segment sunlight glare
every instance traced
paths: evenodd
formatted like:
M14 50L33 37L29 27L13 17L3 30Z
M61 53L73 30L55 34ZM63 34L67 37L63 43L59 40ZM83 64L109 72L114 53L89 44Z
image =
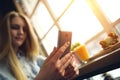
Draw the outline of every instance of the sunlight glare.
M81 43L85 43L86 41L92 37L97 33L103 30L102 26L101 25L93 14L92 12L86 3L85 0L75 0L75 1L71 7L70 8L60 20L60 24L62 28L62 30L68 30L73 32L73 43L77 42L78 41Z
M119 18L120 18L120 10L119 9L120 5L120 1L118 0L96 0L106 15L109 19L113 22Z

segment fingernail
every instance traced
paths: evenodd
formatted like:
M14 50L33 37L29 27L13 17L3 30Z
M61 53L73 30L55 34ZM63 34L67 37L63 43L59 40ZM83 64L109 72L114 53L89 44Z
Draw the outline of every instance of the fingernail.
M57 48L55 47L54 47L53 50Z
M67 43L68 44L70 44L69 40Z

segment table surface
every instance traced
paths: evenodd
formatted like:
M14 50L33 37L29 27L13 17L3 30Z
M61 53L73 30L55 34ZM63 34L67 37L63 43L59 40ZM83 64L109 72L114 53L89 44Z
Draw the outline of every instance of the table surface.
M88 78L96 75L102 73L115 69L120 68L120 58L119 60L120 56L120 48L116 48L118 49L114 48L114 50L110 51L111 52L107 51L106 50L107 54L101 56L93 59L91 60L87 63L81 66L79 70L79 76L76 77L75 80L80 80ZM119 47L118 45L117 47Z

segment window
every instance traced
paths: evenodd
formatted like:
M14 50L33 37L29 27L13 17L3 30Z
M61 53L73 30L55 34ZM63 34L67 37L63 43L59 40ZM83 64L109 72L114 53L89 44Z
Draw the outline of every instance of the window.
M44 39L42 39L42 42L46 49L48 54L49 55L52 51L54 47L57 47L57 43L58 35L58 28L54 26L55 27L51 27L53 28L48 32L50 33L46 35Z
M119 0L96 0L105 14L112 22L116 21L119 17L120 19L120 10L119 9L120 5L119 2L120 4Z
M104 0L56 0L39 0L31 0L26 2L22 1L23 6L25 6L25 5L33 2L35 4L33 5L32 6L32 12L30 12L28 10L28 14L30 13L30 14L32 13L31 17L30 17L33 24L41 40L43 40L43 44L44 44L44 40L46 44L44 46L49 55L50 53L48 52L52 51L52 50L53 46L57 46L55 45L57 41L51 40L50 42L49 39L51 37L52 37L55 35L54 39L57 40L58 37L56 35L58 30L65 30L72 31L73 34L72 39L72 44L74 44L76 42L80 42L80 43L89 45L92 41L94 42L97 37L95 37L95 36L99 34L102 35L106 34L107 30L109 30L110 27L113 27L112 22L114 22L117 18L118 20L119 14L118 16L119 12L117 8L117 12L116 9L119 5L118 4L118 0L112 0L108 2L108 0L102 1ZM46 48L46 45L51 45L52 47L48 48L48 46ZM50 35L52 31L54 31L52 35ZM96 7L97 3L100 4L97 6ZM27 11L28 7L25 7ZM94 43L93 47L96 46ZM113 17L113 12L114 14L114 16ZM101 38L98 37L100 40ZM90 6L91 4L92 6L92 7ZM108 6L110 7L105 7ZM110 22L109 20L110 18ZM48 39L48 35L49 37ZM112 3L114 4L111 4ZM94 9L95 8L97 9ZM98 12L100 13L97 13ZM106 15L108 16L105 16Z
M68 10L66 12L61 18L59 21L60 25L63 30L68 30L72 31L73 35L73 43L77 42L84 43L92 37L97 33L101 32L103 29L103 28L93 13L87 4L85 0L75 0Z
M55 39L50 41L50 35L51 31L55 31L51 29L53 29L57 28L58 30L60 29L65 30L72 31L73 36L72 37L72 43L79 42L83 44L84 44L91 38L98 33L99 33L104 30L101 24L88 5L85 0L56 0L58 1L50 0L43 0L42 2L41 0L32 17L33 24L36 26L34 26L40 37L41 38L43 39L43 43L48 54L50 54L50 51L52 51L54 46L56 46L57 38L58 38L55 34L57 34L57 29L51 37L55 36L54 37L54 38ZM48 37L49 34L49 39Z

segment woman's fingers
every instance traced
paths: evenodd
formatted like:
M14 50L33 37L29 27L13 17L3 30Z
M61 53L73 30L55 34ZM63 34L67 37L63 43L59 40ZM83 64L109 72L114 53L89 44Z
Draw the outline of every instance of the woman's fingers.
M64 77L69 80L71 80L76 77L79 73L79 69L76 67L70 64L66 69Z
M60 59L61 66L60 66L62 70L65 70L66 68L66 66L67 68L69 64L71 64L73 58L72 54L74 53L71 52L69 53L67 53L64 57Z
M55 54L57 52L57 48L55 46L52 52L47 58L44 63L45 63L51 59Z
M57 62L58 60L67 48L70 44L69 42L66 42L63 46L58 49L55 47L54 48L52 52L45 61L44 64L46 64L46 62L50 61L52 58L52 61Z
M75 60L71 61L71 62L67 67L65 70L65 74L64 77L69 80L71 80L77 76L79 75L79 71L78 67L77 67L75 62L73 61ZM74 55L72 55L73 57L74 59ZM74 54L74 53L73 52L73 54Z
M65 78L69 79L67 78L70 78L70 76L73 76L75 72L74 71L73 67L70 65L65 69L65 76L64 74Z
M66 42L63 46L59 48L53 57L54 57L54 60L58 60L62 55L66 49L67 49L70 44L69 42Z

